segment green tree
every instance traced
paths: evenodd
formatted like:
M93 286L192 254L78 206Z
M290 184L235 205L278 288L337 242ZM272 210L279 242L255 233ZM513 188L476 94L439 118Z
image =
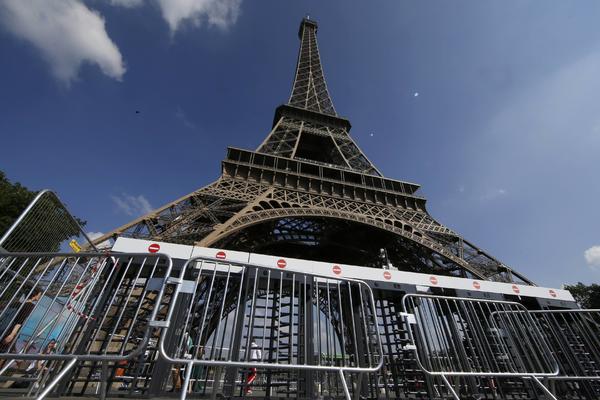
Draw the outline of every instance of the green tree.
M580 282L575 285L565 285L565 289L570 291L573 296L577 302L582 308L591 309L600 309L600 285L596 284L586 285Z
M0 237L4 234L32 200L35 196L36 192L30 190L17 182L13 184L8 179L3 171L0 171Z

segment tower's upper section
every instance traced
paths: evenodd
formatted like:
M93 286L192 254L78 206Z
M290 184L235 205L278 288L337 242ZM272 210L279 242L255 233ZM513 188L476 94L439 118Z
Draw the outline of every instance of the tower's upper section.
M336 116L337 115L328 91L323 72L320 58L316 35L318 26L316 22L304 17L300 25L299 36L301 42L292 92L288 104L300 108L325 114Z
M340 169L345 169L365 174L381 176L379 172L358 147L349 134L352 125L348 120L337 115L328 92L322 68L316 39L317 23L305 17L300 24L299 35L301 41L292 93L287 104L277 107L271 132L258 148L258 152L319 164Z

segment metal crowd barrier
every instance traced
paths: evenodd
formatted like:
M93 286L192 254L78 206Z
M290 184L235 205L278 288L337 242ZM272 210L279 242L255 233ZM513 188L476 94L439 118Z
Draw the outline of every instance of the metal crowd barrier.
M560 374L550 379L557 380L600 380L600 310L582 309L574 309L572 310L538 310L530 312L537 320L559 363Z
M0 238L0 252L70 252L69 243L74 240L73 246L77 249L80 244L90 249L98 250L81 227L77 219L73 217L55 193L49 190L41 190L15 222Z
M418 365L427 375L440 377L452 396L457 400L460 398L447 377L466 378L473 378L470 384L473 388L465 387L466 392L475 391L479 385L474 379L485 379L515 377L529 379L535 382L542 391L552 399L557 399L540 380L540 378L553 377L559 374L558 364L547 343L537 320L520 304L515 302L486 300L417 294L410 294L403 297L406 322L414 328L409 329L409 335L415 351Z
M218 373L214 374L213 382L221 381L224 386L236 384L235 377L241 369L263 368L270 370L316 371L337 373L342 383L344 395L350 400L350 392L344 374L374 372L382 366L383 359L372 290L363 282L350 279L334 279L280 269L233 263L201 258L193 258L187 262L178 278L171 280L176 286L166 320L153 323L164 328L159 345L162 356L176 367L185 369L180 399L186 399L194 369L213 367L225 370L223 381ZM251 390L253 378L249 378L247 390Z
M106 363L131 359L142 352L149 340L150 324L156 317L164 291L166 278L171 274L172 262L169 256L158 254L92 253L63 254L48 253L0 253L0 377L5 381L29 380L35 382L28 394L41 399L50 393L57 384L77 364L86 369L85 362L101 363L104 367L104 373L102 396L106 391ZM34 378L23 378L21 363L33 370Z
M600 310L590 309L574 309L570 310L537 310L528 312L537 320L545 339L549 345L559 366L559 375L548 377L552 392L561 397L588 396L585 398L600 398L600 382L592 382L600 380Z

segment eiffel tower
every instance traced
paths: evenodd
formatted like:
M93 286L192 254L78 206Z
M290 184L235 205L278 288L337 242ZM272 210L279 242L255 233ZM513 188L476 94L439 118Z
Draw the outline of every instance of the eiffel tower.
M361 150L349 134L351 127L349 120L338 115L327 88L317 42L317 22L304 17L299 28L300 47L292 90L288 103L276 108L272 129L255 151L229 147L222 163L222 174L216 181L131 222L97 239L97 243L120 236L228 249L306 259L378 267L387 264L401 270L507 282L533 283L435 219L426 211L426 199L418 194L419 184L385 178Z

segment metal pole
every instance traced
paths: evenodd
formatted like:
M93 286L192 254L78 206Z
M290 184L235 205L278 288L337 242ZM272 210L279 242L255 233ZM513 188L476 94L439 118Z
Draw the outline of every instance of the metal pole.
M550 397L551 399L558 400L552 392L540 381L538 377L534 376L533 375L533 380L537 383L544 393Z
M193 366L193 362L189 362L186 368L186 372L183 384L182 383L181 391L180 400L185 400L187 395L187 392L192 372Z
M108 369L107 362L102 360L101 365L101 387L100 392L101 390L100 396L101 400L105 400L108 389Z
M347 383L345 377L344 372L341 368L339 371L339 373L340 377L344 392L345 396L347 400L352 400L350 394Z
M441 377L444 383L449 390L451 394L455 400L460 400L459 396L457 394L452 386L445 375L441 375Z
M36 400L41 400L45 398L51 391L54 387L67 373L76 363L78 361L77 358L73 358L66 366L56 377L44 390L37 398Z

